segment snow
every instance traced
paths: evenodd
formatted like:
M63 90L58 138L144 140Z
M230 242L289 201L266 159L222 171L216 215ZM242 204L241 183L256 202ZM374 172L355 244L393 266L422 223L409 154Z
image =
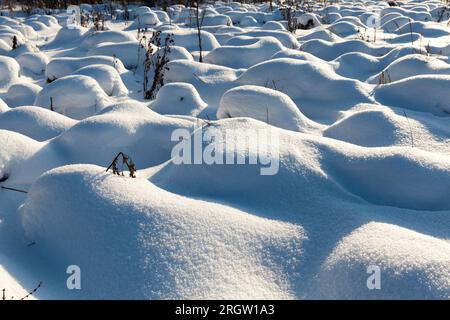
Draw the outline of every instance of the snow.
M123 63L124 67L128 69L133 69L137 67L145 58L145 50L137 40L130 41L126 41L118 43L110 43L112 42L101 43L93 47L88 50L88 55L93 56L110 56L112 62L112 59L116 59Z
M174 45L183 47L191 53L198 50L198 37L196 29L181 29L177 30L167 30L162 32L161 37L163 39L171 34L174 41ZM210 51L220 46L215 38L214 35L206 31L202 30L201 32L202 46L204 51Z
M74 71L73 75L81 75L88 76L95 79L103 90L109 96L118 96L127 94L128 90L122 80L117 70L112 66L97 64L92 65L86 66Z
M8 87L14 82L18 81L20 74L20 67L16 60L12 58L4 56L0 56L0 90Z
M23 107L18 107L7 111L0 114L0 129L6 130L15 131L38 141L44 141L57 136L75 125L76 121L64 116L46 109L33 106L25 106Z
M102 43L120 43L125 42L136 41L136 38L132 35L126 32L113 31L109 30L108 31L96 32L90 33L84 36L81 46L86 49L89 49L98 45Z
M10 86L7 92L5 101L10 107L14 107L27 105L31 105L35 102L36 97L42 89L40 86L32 83L17 83Z
M124 8L117 3L117 17L111 21L109 13L99 31L90 20L85 26L69 24L64 10L38 10L31 17L16 7L12 17L0 16L0 254L0 289L6 288L7 299L19 299L42 282L32 299L450 299L450 197L450 133L449 16L438 1L405 0L393 8L385 2L368 1L302 4L292 13L301 28L290 33L280 3L260 3L218 2L200 6L205 16L200 34L202 53L192 8L181 5L147 7L138 3L129 6L130 21L124 21ZM173 39L152 100L144 96L154 80L155 65L143 67L149 40L156 31ZM137 168L136 178L129 177L128 167L119 159L116 164L122 176L105 170L120 151L128 155ZM80 266L82 290L68 290L66 269L71 265ZM372 270L379 270L381 290L368 286ZM164 44L155 43L152 58L164 56ZM86 15L103 6L80 4Z
M247 85L236 87L227 91L222 97L217 113L217 119L228 118L247 117L267 122L274 126L290 130L299 131L304 131L309 128L314 127L314 124L300 112L294 102L287 95L272 89L256 86Z
M35 74L39 75L45 72L47 64L48 64L49 60L47 56L44 53L40 52L35 53L33 52L27 52L16 57L17 62L19 63L22 71L24 71L28 70Z
M387 66L382 72L386 73L391 81L395 81L419 74L449 74L450 69L450 65L446 62L442 60L437 57L430 57L422 55L416 54L411 54L397 59ZM373 83L377 83L378 77L370 77L369 82Z
M70 75L77 70L84 67L95 64L102 64L110 66L114 66L119 72L123 71L125 69L122 63L118 58L114 59L113 57L103 56L93 56L77 58L69 57L53 58L48 64L45 70L45 74L47 79L52 81L65 76Z
M448 91L441 89L450 86L450 75L433 75L429 74L410 77L380 86L375 91L375 96L376 100L384 104L412 110L427 112L442 116L450 111L450 101L448 95Z
M430 299L448 299L448 281L449 273L448 266L450 262L448 254L450 248L448 242L401 227L390 224L377 222L370 222L360 227L342 239L332 253L323 264L316 290L314 294L316 298L334 299L338 297L346 299L357 296L361 299L377 299L381 298L400 299L417 299L418 297ZM381 269L384 276L381 285L383 294L378 290L369 291L365 285L364 276L359 270L364 269L368 265L378 265ZM409 289L405 291L391 285L392 282L407 285ZM350 284L351 290L344 289ZM363 276L354 278L354 274Z
M149 106L152 110L161 114L183 115L198 116L207 105L203 100L193 85L186 83L181 83L173 82L162 87L158 92L156 98Z
M55 111L75 119L81 119L92 115L104 108L109 102L107 94L103 90L95 79L91 77L83 75L73 75L60 78L49 84L39 92L34 102L35 105L49 109L53 107Z
M291 265L304 237L301 229L292 225L252 216L238 210L217 205L205 206L203 201L189 199L166 192L144 179L128 180L105 173L102 167L80 165L59 168L46 173L38 181L20 212L27 234L60 257L62 263L77 261L82 268L84 277L83 296L87 298L182 298L232 297L236 298L261 297L291 298L282 271ZM54 196L61 198L60 202L50 201ZM92 215L99 224L91 225ZM123 193L130 194L131 198L122 198ZM67 194L76 194L77 198L66 197ZM111 203L109 207L105 207L99 203ZM261 255L265 256L267 262L261 261ZM270 271L279 268L280 274ZM276 251L284 251L280 257ZM77 297L75 292L68 296ZM60 211L65 207L70 209Z
M0 98L0 113L2 113L9 110L10 109L6 103Z
M279 58L263 62L250 68L241 75L237 81L239 84L247 84L263 86L267 86L280 91L286 94L298 105L301 110L307 117L319 120L322 122L328 122L337 119L339 111L344 108L352 106L358 103L366 102L370 102L368 95L369 90L366 85L357 81L341 77L334 72L331 68L326 65L288 58ZM327 91L328 95L320 94Z
M218 65L221 65L237 69L240 68L248 68L260 62L266 61L274 54L284 48L280 42L274 37L262 37L256 42L246 45L235 45L231 44L234 38L230 39L227 43L228 45L222 46L211 51L208 54L205 58L205 62Z

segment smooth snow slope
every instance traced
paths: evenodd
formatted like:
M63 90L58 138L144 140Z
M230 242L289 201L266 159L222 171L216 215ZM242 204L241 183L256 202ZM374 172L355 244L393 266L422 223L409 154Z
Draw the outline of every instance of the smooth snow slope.
M355 2L317 3L292 12L303 28L290 33L281 7L274 2L273 12L268 4L216 3L203 6L202 53L189 7L170 5L166 12L136 4L128 6L131 23L124 22L122 5L116 4L117 18L104 24L104 30L69 24L65 13L35 14L29 17L16 9L14 17L0 16L0 290L6 288L6 299L19 299L41 284L31 299L450 299L450 96L448 11L439 0L403 1L397 6L365 0ZM144 99L145 77L152 86L156 60L164 54L164 37L174 37L153 100ZM186 155L195 155L197 147L232 163L179 163L175 147L187 142ZM130 156L137 168L136 178L130 178L122 159L116 163L123 176L105 170L120 151ZM81 290L68 290L68 266L81 267ZM369 289L367 281L373 268L380 271L380 289ZM155 31L161 31L162 46L147 43ZM102 7L82 5L87 15ZM269 144L254 133L270 135ZM210 138L196 141L199 132ZM15 35L18 47L13 49Z

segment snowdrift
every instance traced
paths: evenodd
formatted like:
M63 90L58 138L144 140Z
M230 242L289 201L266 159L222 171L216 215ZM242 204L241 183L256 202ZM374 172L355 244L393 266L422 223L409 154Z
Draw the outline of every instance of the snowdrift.
M11 108L19 106L29 105L33 104L37 96L42 89L40 86L32 83L17 83L11 86L10 86L7 92L5 101Z
M300 29L289 33L285 13L279 5L214 2L201 8L205 15L201 33L203 62L199 63L200 47L192 9L183 5L170 5L165 9L134 5L117 9L115 19L106 18L105 32L70 24L67 12L27 15L15 9L16 17L0 16L0 278L8 296L22 297L42 280L44 284L33 296L39 299L442 299L450 298L450 216L450 122L448 22L450 15L439 2L405 0L398 7L384 2L344 2L291 12ZM145 44L154 31L162 31L162 39L173 34L174 41L154 101L143 99ZM130 178L123 162L116 163L123 176L105 170L120 151L130 156L137 169L136 178ZM82 268L82 290L66 290L66 267L75 263ZM370 270L381 271L381 290L369 290ZM107 7L83 4L79 6L87 15ZM165 47L160 45L152 54L162 55ZM153 65L148 75L151 83L155 70Z
M118 71L114 67L100 64L98 65L93 64L76 70L73 74L76 75L81 75L88 76L95 79L103 90L109 96L119 96L124 95L128 93L128 89L123 82Z
M297 105L301 107L302 112L309 118L320 122L335 121L339 115L339 112L356 104L370 101L368 88L362 83L339 76L327 65L294 59L288 58L279 58L258 64L250 68L241 75L237 81L238 83L252 85L267 86L287 94Z
M73 119L82 119L93 115L110 103L107 95L100 86L96 80L88 76L82 75L73 75L60 78L49 84L42 89L37 96L34 105L54 110Z
M62 263L76 261L83 271L83 298L146 299L215 298L246 298L250 297L271 298L292 298L286 271L296 266L296 258L305 237L301 229L291 224L255 217L241 211L216 204L205 206L205 202L174 195L158 188L144 179L128 179L107 174L102 167L80 165L59 168L46 173L37 181L21 210L23 225L28 235L44 247ZM68 297L80 296L75 292ZM51 202L55 197L60 200ZM124 193L133 197L124 197Z
M312 296L317 299L352 299L356 298L361 299L448 299L449 280L448 262L450 262L448 253L450 249L448 242L401 227L385 223L371 222L360 227L341 240L322 266ZM382 274L381 290L368 290L366 284L368 275L363 273L369 265L377 266Z
M0 56L0 90L5 89L7 89L11 84L19 79L20 73L20 67L16 60L12 58L4 56Z
M252 44L246 45L234 46L232 45L222 46L210 51L204 60L208 63L225 66L238 69L239 68L247 68L261 62L268 60L275 53L283 49L282 45L276 38L270 37L264 37Z
M256 86L247 85L233 88L226 92L222 97L217 113L217 119L227 118L248 117L269 123L272 125L289 130L300 131L304 131L315 127L314 123L305 117L299 110L293 101L287 95L272 89Z
M166 30L161 33L161 38L163 39L171 34L174 41L174 45L183 47L190 52L199 51L197 29L180 29L178 30ZM213 34L203 30L201 32L202 49L205 51L210 51L220 46Z
M66 76L71 75L77 70L84 67L95 64L101 64L115 67L118 71L120 73L125 71L124 65L119 59L111 57L105 56L90 56L88 57L74 58L70 57L56 58L52 59L48 64L45 71L46 78L50 81Z
M207 105L202 99L195 88L195 87L187 83L175 83L170 83L162 87L158 92L155 100L151 102L149 106L152 110L161 114L183 115L198 116Z
M450 83L450 76L446 75L418 75L390 83L380 86L375 89L375 98L378 102L395 107L430 113L440 116L447 116L450 111L450 101L448 95L449 91L441 89L449 87Z
M21 70L28 70L35 74L40 75L45 72L46 68L47 63L48 65L49 59L44 53L40 52L35 53L31 52L30 52L19 55L16 59L19 64L20 64Z
M33 106L24 106L15 108L0 114L0 129L14 131L20 133L38 141L44 141L55 137L64 132L76 124L76 121L46 109Z
M279 137L279 170L276 175L266 176L257 174L260 168L256 165L239 166L223 165L176 165L169 162L152 177L152 181L171 191L190 195L211 197L232 202L236 201L253 207L268 206L282 209L281 201L285 202L287 212L296 208L296 203L308 204L314 201L310 197L317 192L319 197L337 197L356 200L353 196L375 204L422 210L448 210L450 206L446 192L450 184L448 177L450 173L450 159L436 156L431 153L409 148L390 147L386 148L364 148L330 139L304 135L271 127ZM212 129L216 130L237 129L233 134L237 136L245 133L245 129L267 129L267 124L250 119L222 119ZM237 148L238 152L244 159L250 155L245 155L247 142L245 138ZM257 137L249 136L249 145L257 145ZM238 195L246 193L246 200L240 199ZM274 154L268 153L267 157L271 158ZM379 175L380 170L385 174Z

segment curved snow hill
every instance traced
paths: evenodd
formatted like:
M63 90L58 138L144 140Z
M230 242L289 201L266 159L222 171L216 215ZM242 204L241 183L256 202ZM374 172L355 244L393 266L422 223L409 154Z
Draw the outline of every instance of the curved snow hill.
M271 37L262 37L259 39L254 39L253 43L245 45L244 44L238 45L227 45L216 48L208 53L205 58L205 62L213 64L221 65L233 68L247 68L264 61L268 60L274 54L284 48L282 44L275 38Z
M382 104L394 107L408 109L416 111L427 112L435 115L448 117L450 110L450 100L448 88L450 88L450 75L417 75L383 85L379 86L375 89L375 99Z
M450 151L450 141L444 137L450 136L450 127L449 129L450 118L446 117L430 117L429 114L402 109L392 108L385 106L373 104L360 104L348 111L345 116L323 131L324 136L366 147L401 146L407 146L440 154L447 156Z
M27 236L40 244L36 250L56 262L48 267L49 278L61 266L76 261L84 271L85 286L82 291L71 293L57 285L52 289L61 294L87 298L315 298L402 298L406 291L411 298L445 298L450 293L449 272L445 267L450 260L450 245L445 241L450 225L447 215L450 205L446 191L450 186L450 159L409 148L364 148L329 139L273 128L280 136L280 151L279 174L261 177L258 166L202 165L176 165L170 161L140 173L137 179L114 176L102 167L83 165L61 167L45 173L32 186L20 214ZM219 121L205 130L250 129L265 129L267 124L247 119L229 119ZM372 264L379 266L384 276L384 291L363 290L367 278L366 267ZM237 154L245 155L246 145L238 145ZM335 269L332 291L326 284Z
M0 129L3 129L17 132L39 141L44 141L57 136L70 128L77 123L76 121L64 116L46 109L34 106L24 106L7 110L7 111L0 113Z
M153 298L398 299L450 299L450 123L449 12L440 1L402 0L398 7L383 1L359 1L313 6L308 14L298 10L292 14L304 27L291 33L281 6L219 1L202 7L205 17L201 33L203 63L198 62L200 46L191 7L170 4L166 12L139 5L129 5L129 25L125 20L125 9L118 4L116 18L106 22L102 31L71 25L67 13L25 15L19 11L16 18L0 16L0 290L5 283L7 296L21 297L43 280L44 286L35 293L38 299L89 298ZM154 31L162 31L162 40L173 33L174 43L168 56L163 45L153 47L152 57L169 59L154 101L143 100L146 69L151 83L157 60L143 67L148 41ZM130 156L137 169L137 179L105 171L119 150ZM83 290L66 290L67 265L80 265ZM369 270L380 270L381 290L368 290ZM198 145L202 148L202 163L191 164ZM81 3L80 8L91 16L98 7ZM195 140L201 125L204 139ZM122 171L128 167L119 159L117 166ZM189 161L180 164L181 150Z
M43 143L37 151L19 166L8 166L8 171L3 171L9 175L8 184L30 185L38 177L47 170L63 165L75 163L87 163L107 166L120 150L130 155L139 169L159 164L170 159L172 149L176 142L171 141L171 134L176 129L185 129L192 132L196 118L181 119L159 115L142 104L125 102L104 109L99 114L77 122L47 110L36 112L39 116L30 114L30 110L21 110L24 115L20 116L20 111L14 112L10 111L0 114L0 128L2 117L8 118L8 114L11 112L11 117L24 122L29 121L26 116L31 116L42 121L41 125L33 124L34 128L16 130L37 138L49 134L50 127L57 121L75 124L54 138ZM9 161L13 161L16 156L16 149L12 149L7 155L4 165L8 165ZM4 141L11 142L7 135L0 135L0 142ZM17 134L19 142L27 137ZM42 108L34 107L40 111Z
M51 170L42 176L34 186L20 212L24 227L29 237L40 243L41 250L45 248L55 261L62 263L77 262L83 273L83 290L77 290L67 293L64 280L56 289L58 293L66 292L65 297L121 299L240 298L294 298L290 271L296 268L305 236L300 226L257 217L229 207L174 195L157 187L144 179L127 179L104 172L104 168L88 165L75 165ZM56 197L58 201L48 201ZM52 265L48 271L52 273Z
M257 64L244 72L235 82L244 85L254 85L265 86L282 92L288 95L297 105L304 114L309 118L315 121L326 123L332 123L338 119L342 110L345 110L359 103L370 102L373 100L369 97L370 86L359 81L339 76L330 65L314 60L305 61L296 59L286 58L278 58Z

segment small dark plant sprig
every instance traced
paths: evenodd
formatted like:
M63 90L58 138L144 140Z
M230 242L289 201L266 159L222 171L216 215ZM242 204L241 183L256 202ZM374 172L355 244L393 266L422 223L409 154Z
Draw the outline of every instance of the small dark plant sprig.
M18 40L16 35L14 35L12 39L12 49L14 50L18 48Z
M36 293L41 287L43 283L41 280L38 285L32 290L27 293L26 295L19 299L20 300L24 300L28 299L28 298ZM2 301L8 300L6 296L6 290L4 287L2 290L2 296L1 300L4 300ZM11 298L10 296L10 300L12 300L14 299L13 295Z
M204 9L201 13L200 10L200 0L195 0L197 1L192 1L192 6L194 10L195 18L195 25L197 30L197 34L199 51L199 62L203 62L203 56L202 35L202 28L206 12Z
M26 295L19 300L25 300L31 296L41 287L43 282L41 280L38 285L36 286L38 287L36 287Z
M119 152L113 160L106 170L108 172L111 168L113 172L113 174L124 176L123 169L121 173L118 167L117 163L120 157L122 157L122 165L125 164L128 168L130 177L132 178L136 178L135 172L137 171L135 165L130 157L122 152Z
M105 29L105 18L103 13L99 11L95 10L92 14L93 27L95 31L104 31Z
M282 7L281 10L283 17L287 22L287 28L289 32L294 33L295 33L298 28L299 28L299 23L298 25L297 21L294 16L294 11L295 9L291 3L288 3Z
M167 64L169 61L169 55L171 51L171 47L174 43L173 34L168 34L162 41L161 36L161 31L155 31L152 35L148 43L146 53L145 52L144 69L143 90L145 99L154 99L158 91L164 84L164 79L165 71L169 70ZM149 88L149 74L152 69L153 71L153 79Z

